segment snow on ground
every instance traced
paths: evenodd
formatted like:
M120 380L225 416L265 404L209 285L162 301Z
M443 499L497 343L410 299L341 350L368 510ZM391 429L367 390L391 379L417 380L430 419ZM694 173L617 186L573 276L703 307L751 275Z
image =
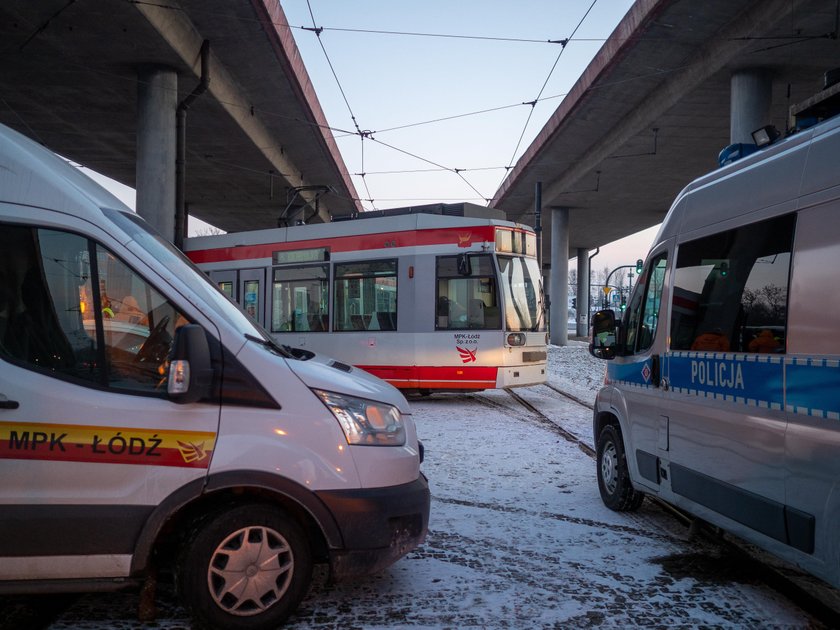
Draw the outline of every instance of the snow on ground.
M590 403L594 401L595 395L603 383L606 366L606 362L591 356L588 351L588 343L583 341L570 340L567 346L563 347L555 346L549 346L548 359L548 382L557 386L564 391Z
M634 514L617 514L604 507L598 493L593 459L547 424L515 404L503 390L473 395L439 395L411 400L415 419L427 452L423 468L429 479L432 495L429 535L425 544L376 577L330 586L321 576L288 625L292 628L496 628L659 627L794 628L819 627L813 620L727 558L711 543L690 539L684 527L649 501ZM550 347L548 383L590 403L603 378L604 364L588 355L585 344L573 341L568 347ZM132 620L137 595L86 595L50 628L122 629L147 627ZM558 424L592 444L590 411L545 386L520 391ZM161 590L161 614L154 628L188 628L183 611L172 603L171 591Z

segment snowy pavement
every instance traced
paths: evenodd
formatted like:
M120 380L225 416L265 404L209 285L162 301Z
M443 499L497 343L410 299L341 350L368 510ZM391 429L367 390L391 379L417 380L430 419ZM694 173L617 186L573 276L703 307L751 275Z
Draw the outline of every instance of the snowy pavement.
M427 542L378 576L356 583L326 585L322 575L287 626L291 628L507 628L650 627L801 628L820 627L817 622L727 557L714 543L690 538L685 527L650 501L634 514L618 514L605 508L598 495L594 460L550 426L515 403L504 390L473 395L442 395L411 400L415 419L427 452L423 468L430 481L432 500ZM147 626L135 621L136 594L85 595L48 627L58 629L188 628L190 624L165 587L159 595L160 613L156 624ZM603 364L591 358L580 344L550 349L550 383L586 401L591 401L603 375ZM591 411L544 386L518 391L564 428L591 444Z

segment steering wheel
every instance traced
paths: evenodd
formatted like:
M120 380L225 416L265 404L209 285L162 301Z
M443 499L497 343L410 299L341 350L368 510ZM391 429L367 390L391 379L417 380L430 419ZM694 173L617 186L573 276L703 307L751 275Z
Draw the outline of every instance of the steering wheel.
M170 320L170 316L163 316L151 331L148 337L136 355L135 361L140 362L152 362L159 363L165 359L169 351L171 341L171 337L166 329L167 324Z

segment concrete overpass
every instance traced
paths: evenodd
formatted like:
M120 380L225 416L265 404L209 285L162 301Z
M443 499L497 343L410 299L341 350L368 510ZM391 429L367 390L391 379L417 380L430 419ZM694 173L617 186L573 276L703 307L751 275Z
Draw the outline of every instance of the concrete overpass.
M176 224L173 209L180 200L190 214L229 231L275 226L296 189L302 189L293 206L318 197L319 220L360 211L356 194L277 0L165 0L161 1L73 0L12 1L0 3L0 120L63 155L138 190L137 210L172 239ZM177 178L179 108L184 129L182 189ZM315 204L304 211L311 219Z
M834 0L638 0L619 25L497 191L491 205L505 210L510 219L534 225L536 182L542 182L543 264L550 269L553 322L566 320L568 259L577 256L580 281L588 275L588 251L661 222L677 192L690 180L718 166L717 155L732 142L752 142L750 132L770 123L785 133L789 107L810 97L822 89L825 72L840 66L840 44L838 40L838 2ZM565 325L552 329L552 342L565 343ZM580 285L578 295L588 294Z

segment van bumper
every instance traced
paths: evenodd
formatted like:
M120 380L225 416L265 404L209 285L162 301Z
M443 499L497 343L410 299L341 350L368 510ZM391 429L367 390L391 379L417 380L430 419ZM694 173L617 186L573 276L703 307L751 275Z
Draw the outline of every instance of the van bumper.
M383 488L333 491L321 491L316 493L332 513L342 533L344 548L330 550L331 577L336 580L379 572L392 564L424 541L427 532L430 503L430 494L427 479L422 474L412 483Z

